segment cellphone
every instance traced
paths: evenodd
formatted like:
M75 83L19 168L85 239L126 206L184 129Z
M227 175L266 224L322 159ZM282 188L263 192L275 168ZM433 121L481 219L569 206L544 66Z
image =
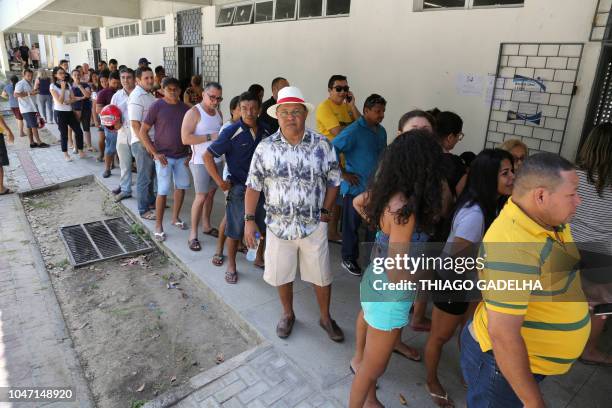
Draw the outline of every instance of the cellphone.
M593 312L596 315L612 315L612 304L601 304L594 307Z
M352 100L352 95L351 97L350 95L346 97L346 100L349 104Z

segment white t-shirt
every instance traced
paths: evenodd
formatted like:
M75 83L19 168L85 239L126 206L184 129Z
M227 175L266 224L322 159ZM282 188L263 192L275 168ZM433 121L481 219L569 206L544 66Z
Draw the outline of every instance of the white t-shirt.
M117 137L117 144L130 144L131 135L128 108L128 102L129 96L124 88L114 93L111 99L111 104L115 105L121 110L122 114L121 123L122 121L122 127L118 130Z
M130 95L128 101L128 117L132 120L143 122L149 111L151 105L155 102L156 98L150 93L145 90L140 86L137 85ZM138 135L132 130L130 125L131 139L131 144L139 142ZM154 128L152 127L148 133L150 139L154 141Z
M465 205L456 212L453 219L451 231L447 240L449 242L453 242L456 237L466 240L473 243L477 243L481 241L484 235L485 220L484 215L479 205L475 203L468 207Z
M24 97L17 97L20 113L38 112L36 106L32 96L28 96ZM25 93L32 92L33 88L29 82L23 79L16 83L14 92L19 93Z
M55 98L53 98L53 109L59 111L73 111L72 106L73 105L64 103L60 104L61 103L56 102ZM64 90L64 101L68 101L70 99L71 93L70 86L69 88L68 84ZM58 94L61 94L61 87L55 84L51 84L50 87L52 89Z
M200 103L196 105L200 115L200 119L197 124L195 129L194 134L200 136L213 134L217 134L217 138L223 123L221 116L218 110L216 111L214 115L209 115L202 107ZM212 141L208 141L198 144L192 145L193 155L192 153L191 163L196 164L204 164L203 160L203 156L207 149L212 143ZM220 157L215 159L215 163L219 163L223 160Z

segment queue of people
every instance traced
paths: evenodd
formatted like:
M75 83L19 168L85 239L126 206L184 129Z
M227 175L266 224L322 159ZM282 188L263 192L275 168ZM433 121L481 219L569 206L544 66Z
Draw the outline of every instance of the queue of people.
M155 223L154 239L163 241L178 230L189 230L186 244L194 253L202 250L199 233L218 238L212 264L225 267L225 282L234 285L239 281L236 259L238 253L258 248L252 263L263 270L263 281L276 288L282 308L275 332L281 339L290 337L297 316L293 304L293 283L297 277L312 284L320 311L319 326L332 341L343 342L345 333L331 316L333 278L329 244L339 243L342 255L341 268L360 279L361 308L356 321L355 352L348 365L354 376L349 407L382 407L377 397L377 384L394 352L415 363L424 360L427 371L424 387L438 407L455 407L437 373L444 346L460 332L462 381L467 387L468 407L545 407L538 385L546 376L564 374L578 358L586 364L612 366L612 358L597 347L606 320L590 312L574 265L570 265L560 288L551 283L559 258L580 259L574 240L606 243L599 250L612 256L612 166L612 124L597 125L582 148L577 166L551 152L534 154L518 139L506 140L499 148L458 156L451 152L464 137L462 117L451 111L413 110L401 116L392 144L382 123L387 105L385 98L373 92L359 105L345 75L332 75L327 83L328 98L315 107L286 78L276 77L271 84L272 97L264 102L264 88L256 83L230 101L230 116L225 123L220 106L224 99L222 84L193 77L184 93L178 80L164 75L162 66L152 70L144 57L135 71L112 60L99 63L97 72L83 64L70 71L65 60L48 75L41 71L34 82L31 69L5 93L16 100L33 148L43 146L34 123L37 111L59 127L65 160L71 160L69 145L82 158L97 150L91 145L91 122L99 131L98 159L104 162L103 177L109 177L118 157L121 175L120 184L114 191L116 202L132 196L132 166L137 168L135 193L141 218ZM439 254L472 254L481 243L487 248L487 263L474 276L427 269L413 275L395 267L376 272L373 263L361 264L360 243L373 243L372 257L414 256L426 243L443 242ZM547 287L507 299L486 291L455 298L446 291L378 290L378 281L389 284L426 278L442 282L477 278L484 279L541 279ZM423 353L400 340L403 328L430 333ZM226 195L224 218L218 227L213 226L211 215L217 188ZM188 221L180 218L186 190L193 187L195 196ZM163 221L168 197L172 193L171 231L165 231ZM531 242L519 252L508 250L506 244ZM314 114L317 130L306 128L306 119ZM431 319L425 315L432 302ZM33 103L37 94L40 109Z

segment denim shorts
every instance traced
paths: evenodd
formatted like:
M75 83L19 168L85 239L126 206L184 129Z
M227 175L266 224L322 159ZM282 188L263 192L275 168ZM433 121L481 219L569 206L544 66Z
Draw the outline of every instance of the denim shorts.
M155 164L158 187L157 195L166 196L170 193L172 179L174 182L174 188L184 190L188 189L190 186L190 178L187 166L185 165L186 157L180 158L171 158L167 157L168 164L166 166L162 166L158 160L155 160Z
M520 408L524 405L517 396L497 365L495 358L492 352L483 352L479 344L474 338L469 331L470 321L463 329L461 335L461 367L464 379L468 385L467 398L467 406L471 408ZM535 380L539 383L547 377L545 375L537 374L533 374Z
M227 195L226 214L226 236L232 239L237 240L242 239L244 232L244 222L245 208L244 199L246 191L246 185L232 185ZM255 216L257 225L261 233L266 232L265 217L265 211L263 207L263 194L260 194L260 198L256 208Z
M104 127L105 141L105 148L104 153L107 157L113 155L117 152L116 148L117 140L117 132L115 131L111 131L105 128Z
M204 164L200 164L190 163L189 166L193 177L194 185L195 192L204 194L209 192L212 190L217 188L217 184L215 182L209 174ZM221 162L216 164L217 170L221 175L223 163Z
M25 121L27 129L35 128L38 128L38 122L36 118L37 113L35 112L23 112L22 115Z

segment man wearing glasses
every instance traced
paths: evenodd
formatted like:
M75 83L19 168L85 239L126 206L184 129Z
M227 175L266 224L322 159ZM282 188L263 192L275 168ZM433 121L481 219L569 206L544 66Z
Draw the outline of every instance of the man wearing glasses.
M201 251L201 245L198 239L198 228L201 219L203 226L203 233L218 238L218 229L212 227L210 221L214 197L217 187L208 173L204 164L204 154L208 148L218 137L223 121L219 106L222 100L222 86L216 82L210 82L205 85L202 95L202 101L191 108L185 116L182 124L181 135L183 144L192 146L192 155L189 165L194 181L195 197L191 210L191 230L188 242L189 248L193 251ZM221 174L223 164L222 159L219 157L214 159L217 170Z
M330 209L336 198L340 181L339 165L334 149L325 137L305 127L307 114L313 111L313 106L305 101L299 88L288 86L279 91L277 104L270 107L267 112L270 116L279 120L280 131L260 143L256 149L250 167L245 200L245 239L249 248L256 245L256 232L264 232L255 222L256 205L264 192L266 213L266 242L264 281L277 288L283 310L275 331L278 337L287 338L291 333L295 320L293 308L293 285L299 265L301 280L313 284L320 311L320 324L332 341L341 342L344 338L343 332L330 315L331 287L332 279L327 238L327 224L329 220Z
M359 118L361 115L355 104L355 96L350 90L346 76L340 75L332 75L328 82L328 88L329 96L326 100L319 104L316 110L316 120L318 132L326 136L330 142L345 128ZM340 217L340 203L335 203L332 208L331 217L329 224L328 239L333 242L340 243L341 237L337 228ZM344 161L342 156L340 165L343 179L351 178L343 171Z

